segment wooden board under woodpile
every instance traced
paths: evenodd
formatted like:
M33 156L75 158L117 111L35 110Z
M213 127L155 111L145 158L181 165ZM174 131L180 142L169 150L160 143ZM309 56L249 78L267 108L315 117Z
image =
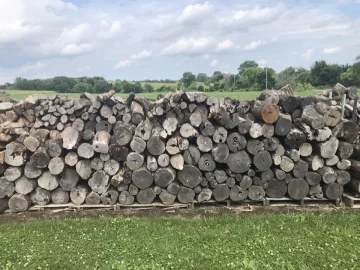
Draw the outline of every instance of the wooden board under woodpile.
M279 90L265 90L256 101L243 101L226 98L207 97L204 93L180 92L169 93L155 102L130 94L126 101L119 97L112 90L95 98L86 92L76 99L56 95L50 96L31 96L24 101L0 103L0 210L9 207L12 212L25 211L32 205L61 204L119 204L127 205L135 203L146 204L159 201L166 205L179 203L205 202L209 200L240 202L246 200L262 201L267 197L276 198L289 197L295 200L300 200L306 197L336 199L341 197L345 186L360 195L360 162L356 160L360 157L359 134L359 105L355 87L346 88L338 84L334 89L325 95L297 98L289 85ZM345 94L347 104L341 104Z

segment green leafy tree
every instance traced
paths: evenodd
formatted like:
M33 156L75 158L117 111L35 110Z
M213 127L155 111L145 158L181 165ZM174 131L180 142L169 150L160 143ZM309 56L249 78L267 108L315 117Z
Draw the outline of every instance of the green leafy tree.
M192 82L196 81L196 79L195 75L190 72L185 72L182 77L181 80L181 81L183 84L185 88L189 88Z
M355 60L357 61L352 65L353 66L348 67L346 71L341 74L341 78L346 86L351 86L353 85L360 86L360 56L357 56Z
M108 85L106 81L104 80L106 79L99 79L101 80L96 80L94 84L94 88L93 86L95 92L98 93L103 93L107 87Z
M93 88L92 85L84 82L80 82L78 83L72 88L73 92L78 93L88 92L92 92Z
M199 73L196 78L196 81L199 82L205 82L208 78L207 74L203 73Z
M254 61L250 61L248 60L246 61L241 64L240 65L238 69L239 73L239 75L242 75L244 71L248 68L254 68L258 67L258 64Z
M144 92L150 92L148 93L154 92L154 90L153 86L149 84L145 84L143 88Z

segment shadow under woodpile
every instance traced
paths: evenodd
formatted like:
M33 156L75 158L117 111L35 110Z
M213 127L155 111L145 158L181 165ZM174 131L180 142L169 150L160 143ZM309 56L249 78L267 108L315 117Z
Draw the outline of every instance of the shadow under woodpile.
M225 97L221 98L209 97L200 92L181 92L169 93L155 102L130 94L126 101L115 95L114 89L95 98L90 94L84 92L78 100L61 96L31 96L24 101L0 103L0 145L2 149L0 163L0 212L10 208L10 212L52 208L63 208L77 209L105 207L116 210L128 207L145 207L154 203L167 208L193 207L201 203L216 203L228 207L236 207L239 203L245 205L260 204L265 206L295 202L301 205L325 202L339 205L345 189L353 195L360 195L360 162L356 160L359 156L359 124L357 88L338 85L324 95L296 98L290 84L278 90L264 90L256 101L240 101ZM355 197L344 200L349 206L354 206Z

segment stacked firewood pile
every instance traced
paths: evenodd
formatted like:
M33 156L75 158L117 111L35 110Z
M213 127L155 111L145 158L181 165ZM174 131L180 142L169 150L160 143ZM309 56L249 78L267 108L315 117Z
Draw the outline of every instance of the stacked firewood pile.
M178 202L183 203L230 200L236 202L247 200L262 201L265 197L280 198L287 196L298 201L306 197L336 199L341 197L344 185L349 184L350 176L348 170L351 166L350 158L353 152L353 143L357 141L360 128L357 122L357 107L350 104L357 104L357 95L350 95L356 90L338 85L327 96L295 97L290 85L278 90L264 90L256 101L241 101L228 98L207 97L204 93L170 93L163 98L154 102L130 94L126 101L116 96L113 90L94 98L85 92L78 100L60 96L32 96L25 100L16 103L6 102L0 103L0 146L3 150L0 156L0 210L9 207L11 211L26 211L30 205L63 204L70 202L77 204L150 204L156 200L168 205ZM342 99L335 96L347 95L344 120L341 116Z

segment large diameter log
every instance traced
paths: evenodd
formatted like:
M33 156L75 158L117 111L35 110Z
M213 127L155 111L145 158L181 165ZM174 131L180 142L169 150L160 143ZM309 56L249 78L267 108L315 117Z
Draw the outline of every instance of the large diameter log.
M38 185L42 188L46 190L51 191L55 190L59 185L58 180L59 177L51 174L50 171L46 171L37 179Z
M197 137L199 135L198 131L189 124L188 123L184 123L186 124L181 125L180 132L181 136L185 138L190 138Z
M182 155L180 154L175 155L171 156L170 161L170 163L174 169L178 170L182 170L184 166L184 159Z
M138 203L143 204L151 204L154 200L156 196L152 188L147 188L143 190L140 190L136 197Z
M333 169L329 167L325 166L318 170L318 172L321 176L324 183L329 184L334 183L337 179L337 175Z
M348 122L340 122L337 126L332 129L332 135L342 139L349 143L353 143L356 139L358 136L360 130L360 126L355 122L351 121L346 121Z
M218 143L220 144L215 145L211 151L213 157L216 162L221 163L226 163L228 159L229 155L229 149L228 145L222 143ZM232 148L235 149L235 147ZM184 157L185 159L185 154Z
M126 164L129 169L134 171L141 168L144 162L144 156L140 154L133 152L132 152L127 156L126 163Z
M331 158L327 159L326 158L325 164L328 166L332 166L336 165L339 161L339 157L337 156L332 156Z
M320 153L323 158L330 158L335 155L339 145L339 141L337 138L333 137L332 136L329 140L323 143L316 144L316 150Z
M246 199L247 199L248 195L248 191L246 189L242 188L239 186L236 185L230 189L230 194L229 196L231 201L237 202L242 201Z
M250 167L251 163L251 160L248 154L244 151L238 151L240 152L232 153L230 154L227 161L227 164L230 170L235 173L243 173L248 171Z
M30 199L33 205L45 205L49 203L51 198L51 194L50 191L47 190L40 187L37 187L35 190L30 193Z
M79 137L79 133L75 128L71 127L68 127L64 129L61 134L61 137L63 141L63 148L71 150L72 149L74 149L78 142L80 138Z
M316 172L307 172L305 176L305 178L310 186L318 185L321 181L322 178L320 174Z
M24 176L28 178L33 179L37 178L41 175L42 171L42 170L36 167L35 167L34 163L30 161L31 162L27 162L24 168Z
M344 160L339 161L336 166L338 166L336 167L340 170L347 170L352 166L352 162L349 160L344 159Z
M22 168L18 167L10 167L5 170L4 175L8 181L14 181L19 178L22 174L23 171Z
M319 129L323 127L324 127L324 117L318 113L314 107L315 106L309 105L307 105L303 110L302 119L306 124L310 126L314 129Z
M40 145L40 143L37 138L36 138L32 136L28 136L24 141L23 143L24 145L29 151L33 152L37 151L36 150Z
M150 138L153 126L149 119L145 119L147 120L140 122L136 128L135 129L135 134L138 138L139 137L145 141L146 141Z
M215 170L216 166L216 164L212 156L212 155L206 153L201 156L199 161L198 166L200 170L208 172L211 171Z
M305 176L308 171L309 166L308 163L302 160L299 160L295 165L293 169L293 173L294 177L299 178L304 178Z
M6 197L10 197L14 194L15 188L14 182L12 182L8 181L5 177L1 177L0 180L0 199L2 199Z
M159 136L153 136L148 140L147 145L147 149L151 155L156 156L158 156L165 152L165 144L161 137Z
M21 194L26 195L30 193L35 189L37 185L37 181L32 179L29 179L24 176L21 177L15 181L15 192Z
M83 143L78 147L77 152L78 156L82 157L86 159L89 159L93 157L94 155L94 150L92 146L88 143Z
M310 198L324 199L323 198L323 193L322 188L319 183L318 185L316 185L310 186L309 194Z
M108 191L102 194L101 195L101 202L105 205L115 205L119 197L119 192L115 190L108 190Z
M339 123L341 119L341 114L338 109L332 108L328 110L327 111L324 116L324 124L329 127L334 127L339 124Z
M169 136L173 134L172 133L176 131L178 124L178 120L174 117L170 117L166 119L165 120L163 123L163 127L165 131L166 131Z
M288 193L291 198L295 200L301 200L303 199L308 195L309 191L309 186L306 180L302 179L293 179L288 185Z
M213 146L211 138L206 136L200 135L199 137L198 135L197 141L196 139L197 145L199 150L203 152L209 152L211 150Z
M110 185L109 176L103 171L98 171L94 173L88 182L88 184L92 190L92 191L96 192L100 194L105 193L108 189Z
M215 200L218 201L224 201L229 198L230 194L230 190L226 184L218 184L213 190L213 195Z
M60 187L65 191L69 191L76 186L79 180L79 176L74 168L65 168L64 172L63 172L59 182Z
M154 177L154 181L157 186L164 188L168 187L175 179L176 177L176 171L170 167L166 168L160 168L155 172Z
M127 191L122 191L119 196L119 203L122 205L129 205L133 204L135 199L134 196L133 196Z
M255 166L258 170L263 172L264 171L269 170L272 164L272 159L270 153L267 151L261 151L255 155L253 159L253 162Z
M331 200L335 200L341 197L343 193L343 186L337 183L332 183L327 185L326 184L323 188L323 191L326 197Z
M81 179L86 180L87 180L91 177L92 173L91 162L90 160L80 160L76 165L76 171L78 175L79 175Z
M294 128L295 129L292 129L290 133L286 136L284 141L286 146L290 148L291 149L297 149L306 141L306 137L304 133L298 129Z
M12 142L6 145L5 158L5 162L9 165L18 167L24 165L27 160L27 158L26 147L19 143L15 142Z
M247 134L249 131L252 125L252 122L251 121L247 119L239 118L238 127L238 132L243 135Z
M255 201L263 201L265 198L265 190L260 186L253 185L249 187L248 194L249 199Z
M62 150L61 145L57 142L53 140L50 140L46 142L46 145L48 153L52 158L57 157L58 157L62 154Z
M92 146L95 152L102 153L108 153L109 151L110 134L109 133L104 131L100 131L95 134L93 141Z
M133 134L131 127L125 124L118 124L114 129L114 136L115 140L119 145L124 146L128 144L131 141Z
M235 132L233 133L231 133L227 138L227 144L231 152L236 152L242 150L246 147L247 142L245 137L239 133Z
M279 118L275 125L275 131L274 131L277 136L287 136L290 132L292 128L292 119L290 115L288 115L280 114Z
M110 159L104 163L104 170L108 175L113 176L118 172L120 168L120 164L116 161L112 159Z
M73 203L77 205L80 205L84 203L88 193L89 193L89 191L88 187L84 185L79 185L81 186L77 186L71 189L70 194L70 198Z
M35 153L31 156L30 161L33 162L34 166L38 168L46 168L48 165L50 161L50 156L48 155L47 148L43 147L41 147L37 149Z
M213 136L213 139L215 143L225 143L227 139L228 133L228 132L224 127L220 127L216 129Z
M141 168L137 170L135 170L132 174L132 183L137 187L142 190L147 188L151 186L153 183L153 175L145 168Z
M273 179L268 182L267 187L265 190L266 191L266 195L271 198L280 198L284 197L287 191L287 186L285 182L277 179Z
M254 115L254 116L263 121L270 124L274 123L278 120L279 116L279 107L276 105L271 104L267 104L263 102L256 102L253 107L252 112Z
M27 195L20 194L16 194L12 196L9 201L9 208L11 212L23 212L27 210L30 206L31 202L30 201L30 197Z
M197 196L197 201L201 203L201 202L208 201L211 199L212 195L212 190L208 188L203 188L205 189L202 189L200 193Z
M200 184L200 183L202 180L202 175L200 171L197 167L190 165L184 165L184 169L178 172L178 180L185 186L191 188L193 188Z
M146 141L139 137L133 137L133 138L130 144L130 148L134 151L140 154L141 153L143 153L146 148Z
M280 167L283 171L288 172L292 171L294 167L294 162L289 158L285 156L284 155L281 159Z
M177 195L178 200L182 203L191 203L194 201L195 195L195 191L194 193L193 189L186 187L180 187L180 189Z
M337 175L337 181L336 179L337 183L338 183L344 186L345 185L349 183L351 179L351 176L349 172L348 171L338 170L334 170Z
M54 175L58 175L64 171L65 165L63 159L59 157L55 157L51 159L48 165L48 168L51 174Z
M352 144L345 142L340 141L338 147L337 151L337 155L338 155L340 159L346 159L350 158L353 153L353 148Z
M194 165L198 164L199 161L201 156L200 151L194 146L190 145L188 149L186 150L185 151L183 155L185 163L189 164L190 165Z
M91 191L93 192L90 192L87 196L85 200L85 203L89 205L96 205L100 204L101 197L100 196L98 193Z
M109 153L111 157L112 158L118 162L121 162L126 160L129 151L127 147L122 146L115 144L111 144L109 147Z
M213 136L215 132L215 129L213 125L210 121L206 120L205 121L204 120L200 126L200 130L202 135L207 136Z
M69 202L70 196L69 198L69 193L65 191L60 188L58 188L51 192L51 199L54 204L66 204Z

